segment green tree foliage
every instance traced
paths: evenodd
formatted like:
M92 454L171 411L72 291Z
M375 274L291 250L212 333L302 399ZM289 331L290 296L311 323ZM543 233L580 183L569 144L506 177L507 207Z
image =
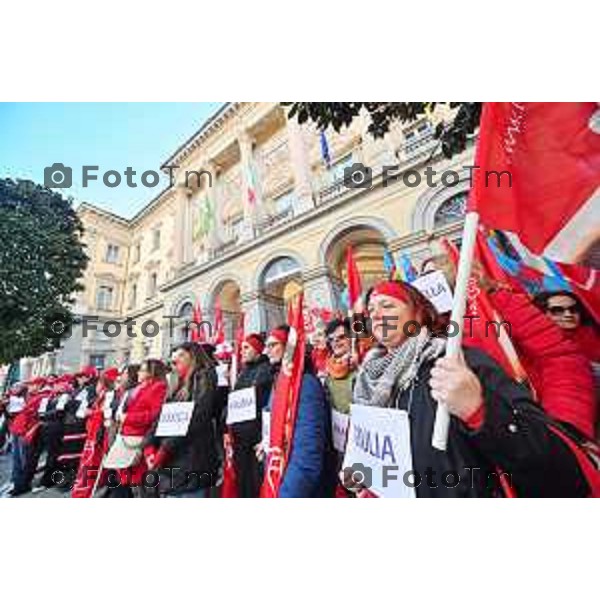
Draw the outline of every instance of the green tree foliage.
M342 103L288 102L281 104L289 109L288 115L291 119L295 116L300 124L310 121L314 122L321 130L331 127L337 132L350 125L359 114L361 110L365 110L370 119L368 130L375 138L383 137L389 130L391 124L396 121L408 124L432 112L438 104L447 105L454 110L451 121L438 123L434 136L440 140L441 148L445 156L450 157L464 150L469 135L474 133L479 124L481 113L481 103L457 102L410 102L378 103L360 102Z
M9 363L24 356L36 356L55 346L55 342L47 337L47 328L50 318L58 313L70 317L73 293L84 288L79 282L87 264L87 259L81 239L83 227L69 200L65 200L61 195L30 181L0 179L0 364Z

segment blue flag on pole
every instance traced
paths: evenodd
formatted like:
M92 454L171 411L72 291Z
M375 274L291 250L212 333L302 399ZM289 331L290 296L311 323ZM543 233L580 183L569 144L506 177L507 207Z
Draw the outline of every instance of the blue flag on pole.
M386 249L383 256L384 268L390 279L394 279L395 277L397 268L393 257L389 250Z
M404 274L404 279L408 284L415 280L418 276L416 269L413 265L409 257L406 253L402 253L401 257L401 261L402 267Z
M328 144L326 135L324 131L320 131L320 145L322 158L328 170L331 168L331 157Z

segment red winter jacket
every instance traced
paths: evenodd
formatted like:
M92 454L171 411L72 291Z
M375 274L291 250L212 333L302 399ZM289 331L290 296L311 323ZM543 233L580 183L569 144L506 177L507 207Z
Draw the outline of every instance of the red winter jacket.
M121 433L126 436L144 436L149 433L160 413L162 406L167 394L167 385L165 381L153 379L142 382L138 387L134 389L128 402Z
M22 411L18 413L12 421L9 427L10 433L16 436L24 437L31 434L33 430L39 423L38 411L43 398L49 395L48 391L32 393L27 399Z
M580 349L590 362L600 363L600 336L594 328L587 326L581 326L574 330L563 330L563 332L567 338L573 341Z
M161 409L167 394L167 385L165 381L155 379L144 381L132 391L126 410L122 427L120 433L125 436L145 436L151 431L160 414ZM120 485L136 486L141 484L144 475L148 469L145 458L141 457L138 463L127 469L117 470Z
M503 290L499 290L490 296L494 306L511 325L513 342L541 405L548 414L557 420L571 425L589 437L593 437L597 410L592 373L588 360L574 343L563 335L563 331L530 302L526 295Z

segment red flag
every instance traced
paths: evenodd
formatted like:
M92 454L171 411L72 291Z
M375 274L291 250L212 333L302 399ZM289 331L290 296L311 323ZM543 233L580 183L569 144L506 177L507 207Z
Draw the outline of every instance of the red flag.
M475 276L471 276L468 283L463 342L465 346L477 347L484 351L497 361L510 376L517 380L521 381L526 379L526 374L518 358L516 351L504 326L500 325L497 330L493 325L488 327L489 322L501 323L503 319L494 308L487 293L479 284L478 280ZM454 244L444 238L441 243L456 268L458 266L459 250ZM475 253L475 258L481 261L483 247L487 246L478 235Z
M299 294L297 307L293 312L293 317L280 372L277 378L274 391L271 414L270 445L266 462L265 474L260 497L271 498L278 497L280 487L292 448L293 435L304 368L305 342L305 335L303 317L303 294Z
M215 332L213 338L213 344L215 345L222 344L225 340L224 324L223 319L223 315L221 307L220 298L217 297L215 304Z
M238 493L237 478L235 470L233 454L233 448L231 440L231 434L227 433L224 437L224 455L223 478L223 482L221 490L221 498L234 498L238 497Z
M473 170L474 186L469 198L469 210L478 212L482 223L489 228L518 232L523 243L536 254L565 263L581 262L594 243L600 239L600 106L596 103L500 103L485 103L481 122L477 163L478 170ZM498 177L492 173L505 173Z
M361 312L360 301L362 293L362 285L359 271L354 258L352 247L348 245L346 254L347 278L349 308L350 312Z
M200 324L202 323L202 313L201 308L199 300L195 306L192 315L192 319L193 325L191 333L191 341L199 343L206 341L205 333L203 328Z

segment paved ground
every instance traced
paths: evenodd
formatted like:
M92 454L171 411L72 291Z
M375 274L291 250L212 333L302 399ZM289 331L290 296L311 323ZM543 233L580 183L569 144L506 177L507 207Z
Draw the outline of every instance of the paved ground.
M12 460L10 455L0 454L0 498L6 497L6 493L10 487L10 481ZM49 489L43 488L36 489L37 481L37 476L34 482L34 491L24 495L21 497L28 498L54 498L67 497L69 493L53 488Z

